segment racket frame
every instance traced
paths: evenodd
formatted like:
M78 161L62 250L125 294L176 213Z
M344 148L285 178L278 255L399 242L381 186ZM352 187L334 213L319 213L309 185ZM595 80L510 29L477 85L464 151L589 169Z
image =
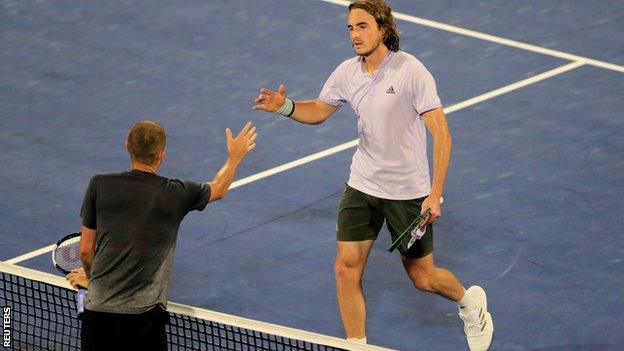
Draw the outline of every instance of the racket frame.
M72 239L76 237L80 237L81 233L79 232L75 232L66 235L57 241L52 251L52 261L56 269L58 270L65 275L70 273L71 272L64 269L57 263L56 258L56 252L60 245L66 241Z
M430 215L431 209L432 208L428 208L412 221L407 227L393 242L389 248L389 252L393 252L396 248L402 244L413 229L417 226L426 218Z

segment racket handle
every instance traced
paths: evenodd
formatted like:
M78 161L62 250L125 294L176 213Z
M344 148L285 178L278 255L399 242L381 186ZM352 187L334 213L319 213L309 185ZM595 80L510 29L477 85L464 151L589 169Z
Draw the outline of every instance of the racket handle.
M411 228L408 227L403 231L391 245L388 250L390 251L388 252L393 252L406 238L411 232ZM417 227L420 223L420 222L430 214L431 210L430 208L427 208L427 210L419 215L414 222Z
M83 289L78 289L77 293L76 294L76 302L77 314L81 314L84 310L84 302L86 298L87 290Z

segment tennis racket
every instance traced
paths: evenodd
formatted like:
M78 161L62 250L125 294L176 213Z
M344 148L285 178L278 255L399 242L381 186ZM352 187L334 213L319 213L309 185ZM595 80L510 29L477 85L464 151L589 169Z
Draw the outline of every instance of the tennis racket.
M426 228L420 224L430 215L431 209L427 207L427 210L415 218L407 227L393 242L389 248L389 251L392 252L405 241L409 234L411 234L411 238L407 246L408 249L414 244L416 240L420 239L426 232ZM443 202L443 198L440 198L440 204L444 203Z
M82 262L80 258L80 253L79 249L81 233L78 232L72 233L65 236L58 241L52 251L52 260L55 268L65 275L69 274L73 269L83 268ZM86 295L86 290L79 286L79 287L76 297L77 313L79 314L84 311L84 299Z

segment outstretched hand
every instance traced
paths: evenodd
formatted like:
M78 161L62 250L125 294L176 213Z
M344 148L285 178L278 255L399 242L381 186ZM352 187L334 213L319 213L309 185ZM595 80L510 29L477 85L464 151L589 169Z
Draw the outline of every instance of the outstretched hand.
M229 157L241 162L248 152L254 149L256 145L255 141L257 137L256 129L251 122L247 122L246 124L236 137L233 137L232 131L228 128L226 128L226 136L228 153Z
M260 88L260 95L254 100L255 104L252 108L254 110L260 110L270 112L274 112L280 109L285 102L286 96L286 92L285 87L282 83L278 88L277 92L264 88Z

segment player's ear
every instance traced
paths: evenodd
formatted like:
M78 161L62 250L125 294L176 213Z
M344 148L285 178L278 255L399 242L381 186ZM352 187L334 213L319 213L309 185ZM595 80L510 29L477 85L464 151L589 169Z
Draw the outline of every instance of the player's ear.
M163 162L166 154L166 149L164 148L158 153L156 161L156 165L162 165Z
M381 32L382 41L385 42L387 35L387 30L383 27L380 26L379 28L380 34Z
M128 142L126 139L124 142L124 146L127 151L131 151L129 149Z

